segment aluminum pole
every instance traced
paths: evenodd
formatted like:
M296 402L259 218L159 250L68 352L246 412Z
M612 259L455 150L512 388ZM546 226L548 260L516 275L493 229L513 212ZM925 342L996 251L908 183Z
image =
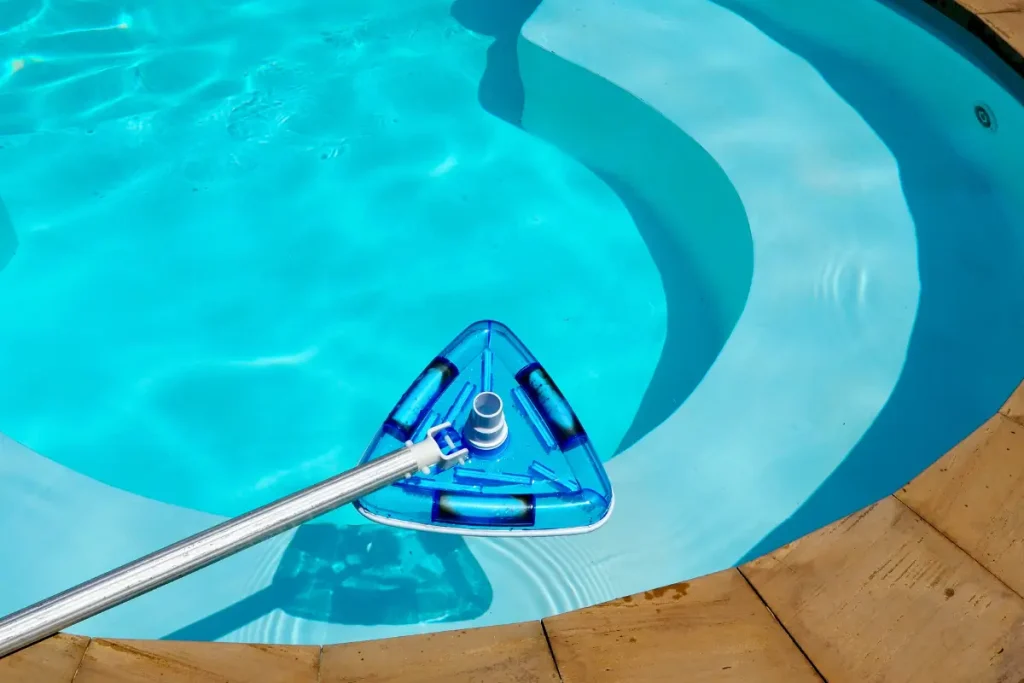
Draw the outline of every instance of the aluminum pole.
M388 485L442 458L437 445L429 438L424 441L401 449L238 517L227 521L14 613L0 620L0 657L5 656L97 614L182 577Z

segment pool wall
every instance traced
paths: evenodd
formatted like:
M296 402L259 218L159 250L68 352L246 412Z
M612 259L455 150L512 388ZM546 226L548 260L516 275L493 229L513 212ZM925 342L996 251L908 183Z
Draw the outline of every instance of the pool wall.
M848 89L835 83L822 51L851 55L860 68L870 69L874 76L885 78L881 85L915 103L915 109L901 114L901 102L893 102L894 115L913 121L922 118L945 133L958 155L988 170L987 176L1012 197L1020 192L1020 186L1012 183L1024 173L1024 156L1016 152L1024 127L1024 80L984 44L947 17L918 0L856 0L836 6L808 6L796 0L785 0L768 5L750 0L722 0L718 3L762 29L768 29L780 44L801 55L820 71L842 97ZM975 124L975 106L985 103L995 114L996 127L989 129Z

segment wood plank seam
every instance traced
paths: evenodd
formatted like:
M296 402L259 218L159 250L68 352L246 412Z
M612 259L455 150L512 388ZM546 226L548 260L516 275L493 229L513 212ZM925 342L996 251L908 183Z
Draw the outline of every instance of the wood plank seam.
M735 570L740 575L763 605L777 625L786 635L811 667L822 683L828 683L828 681L815 663L808 654L803 647L781 620L761 593L745 574L738 565Z
M951 546L957 550L985 574L991 576L997 583L1005 588L1012 595L1024 601L1024 597L1005 583L1001 578L990 571L974 557L925 518L912 507L901 500L897 495L890 496L901 506L935 532ZM765 605L774 618L814 669L824 683L829 683L814 661L808 654L801 643L797 640L772 606L745 574L740 569L740 573L751 587L754 592Z
M323 660L324 646L322 643L319 648L319 652L317 662L316 671L317 679L317 683L321 683L322 675L322 668Z
M892 497L939 535L959 550L986 573L990 575L1001 585L1014 595L1024 601L1024 596L1004 581L996 574L987 568L982 562L945 533L933 524L922 514L900 497L898 492L892 495Z
M82 665L84 661L87 650L91 647L93 642L93 638L89 637L86 647L82 649L81 656L69 681L69 683L74 683L77 677Z
M897 493L891 496L902 506L919 519L968 558L985 573L991 576L1010 593L1024 601L1024 597L1005 582L997 575L991 571L975 557L937 527L910 505L902 500Z
M989 570L977 559L939 529L910 505L901 500L897 494L890 496L895 499L897 503L935 532L953 547L958 550L984 573L992 577L997 583L1005 588L1013 595L1024 600L1024 596L1015 591L998 576ZM793 634L770 603L740 567L736 568L755 594L760 599L779 626L787 635L824 683L829 683L827 679L804 647Z
M897 500L884 500L744 566L752 582L758 586L785 624L832 680L913 683L959 682L964 683L1011 683L1024 681L1024 602L954 543L937 533L923 519Z
M553 647L547 628L545 619L540 619L540 625L545 638L555 671L559 678L559 680L564 682L564 678L562 675L558 660Z
M896 493L891 496L896 501L959 551L985 573L993 577L997 583L1002 586L1013 595L1024 601L1024 597L1005 582L997 575L991 571L975 557L934 525L930 521L901 499Z

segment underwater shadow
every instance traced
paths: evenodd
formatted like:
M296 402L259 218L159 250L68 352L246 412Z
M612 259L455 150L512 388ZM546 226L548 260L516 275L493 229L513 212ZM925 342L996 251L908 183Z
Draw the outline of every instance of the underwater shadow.
M807 60L882 139L898 163L903 192L916 228L920 293L918 309L901 374L884 407L864 435L832 473L794 513L751 548L739 563L747 562L860 509L898 490L991 416L1024 374L1024 359L1017 348L1024 329L1024 287L1020 241L997 189L983 170L958 153L930 121L926 112L882 72L784 27L740 0L715 0L718 4L742 17L784 47Z
M475 33L492 37L494 41L488 50L485 71L481 78L478 90L478 98L485 111L518 127L522 127L522 119L525 103L524 87L519 67L517 45L522 28L540 5L543 0L454 0L450 12L452 17L465 28Z
M234 604L164 636L168 640L211 641L223 637L277 610L296 618L328 623L365 626L440 623L475 619L485 613L492 603L493 591L485 573L461 537L371 525L338 526L320 523L301 525L290 542L269 585Z
M2 197L0 197L0 271L1 273L14 256L18 245L17 236L3 201Z
M478 98L485 111L530 134L554 144L604 182L617 195L630 216L655 265L662 281L666 306L666 336L660 357L637 412L613 456L620 454L665 421L684 402L702 380L724 344L742 309L742 300L727 314L731 320L717 320L707 297L703 296L708 286L698 278L693 256L680 242L673 230L673 224L622 174L597 166L575 154L556 136L524 126L523 118L526 101L520 51L524 46L520 35L525 24L540 5L542 0L454 0L450 14L467 30L495 38L487 53L486 67L479 86ZM637 133L645 121L617 122L623 127L616 133L622 146L650 147L650 140ZM620 98L636 98L597 76L566 62L559 70L563 75L600 81L603 88L614 89ZM651 109L643 115L663 135L678 138L686 134ZM739 195L724 200L733 202L738 211L726 212L746 229L747 253L736 261L752 261L752 245ZM691 158L695 150L679 145L668 145L674 151L683 150L675 159ZM749 287L753 266L745 276L742 299ZM633 109L650 109L637 99ZM691 141L698 154L707 154ZM719 168L723 181L735 192ZM584 110L571 112L585 117ZM550 55L551 60L565 61Z
M590 168L620 198L629 213L659 272L666 300L666 335L661 355L634 418L616 449L615 455L622 453L659 426L685 401L701 381L717 356L728 335L724 330L715 335L694 332L692 320L710 317L700 309L702 301L684 293L702 290L702 284L695 281L689 255L678 248L671 236L671 229L654 208L625 180L611 173Z

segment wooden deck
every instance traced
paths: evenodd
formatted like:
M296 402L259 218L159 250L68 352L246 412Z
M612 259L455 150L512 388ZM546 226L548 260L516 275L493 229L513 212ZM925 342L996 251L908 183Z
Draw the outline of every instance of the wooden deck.
M905 488L866 509L739 568L536 622L326 647L275 646L155 641L114 641L61 634L0 661L0 683L221 683L480 682L651 683L660 681L762 683L1024 683L1024 383L997 414ZM962 0L961 5L984 22L970 27L1000 53L1010 47L1024 76L1024 0ZM932 2L948 11L946 0Z

